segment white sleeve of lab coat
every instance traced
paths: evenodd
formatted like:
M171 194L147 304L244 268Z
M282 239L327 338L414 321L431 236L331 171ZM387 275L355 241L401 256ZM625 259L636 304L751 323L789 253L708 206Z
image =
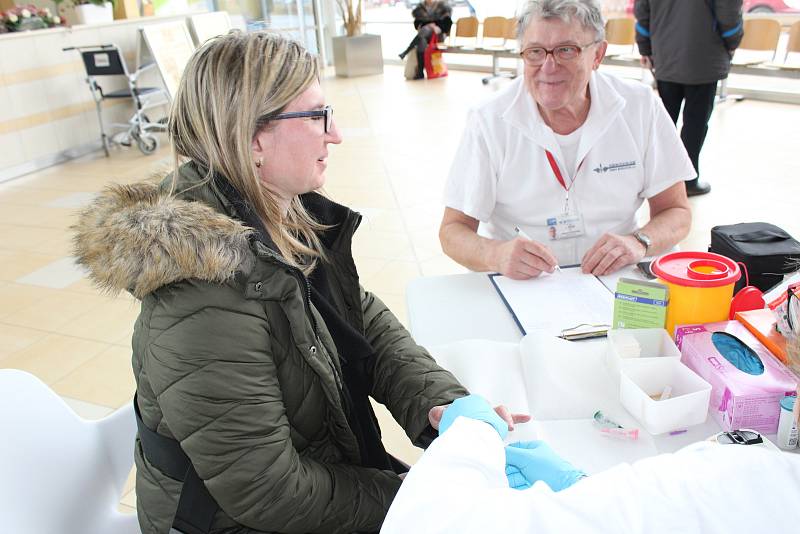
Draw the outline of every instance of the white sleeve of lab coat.
M493 160L497 158L490 145L492 140L487 128L478 111L474 110L469 113L463 135L453 160L444 190L444 204L482 222L488 221L495 208L497 189L497 164Z
M797 525L800 519L800 456L745 447L696 444L674 454L666 454L640 461L633 465L623 464L585 479L556 494L541 482L524 491L509 489L505 477L505 458L503 444L494 429L485 423L460 417L443 436L437 438L407 476L389 511L381 532L385 534L428 533L531 533L665 533L729 534L733 532L787 532L788 525Z

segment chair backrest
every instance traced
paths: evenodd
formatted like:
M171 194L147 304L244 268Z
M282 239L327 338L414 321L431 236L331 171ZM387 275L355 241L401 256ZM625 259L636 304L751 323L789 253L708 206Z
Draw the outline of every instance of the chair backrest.
M482 38L499 38L504 39L506 35L506 30L507 20L505 17L495 16L484 18Z
M140 532L135 514L121 514L117 510L123 486L132 467L136 425L131 402L100 421L86 421L76 415L63 400L32 374L12 369L0 369L0 487L0 501L3 510L2 527L3 532L23 533L98 534L105 533L136 534Z
M745 19L743 25L743 37L738 49L761 51L775 51L780 37L781 30L780 23L774 19L753 19Z
M506 19L506 25L505 38L508 40L517 40L517 31L518 21L516 17L510 17Z
M455 37L463 37L472 38L477 37L478 33L479 22L477 17L467 17L459 18L456 22L456 28Z
M96 76L121 75L127 76L128 72L124 61L121 55L119 48L114 45L101 45L101 46L86 48L80 48L80 53L88 76Z
M605 29L606 39L610 45L635 45L635 22L633 18L623 17L611 18L606 22Z
M788 38L786 53L784 60L786 60L790 53L800 53L800 20L793 23L790 27Z
M450 44L454 46L460 44L457 42L459 38L472 40L472 45L476 44L478 33L479 22L476 17L473 16L469 17L463 17L456 20L455 27L455 31L451 31L450 38Z

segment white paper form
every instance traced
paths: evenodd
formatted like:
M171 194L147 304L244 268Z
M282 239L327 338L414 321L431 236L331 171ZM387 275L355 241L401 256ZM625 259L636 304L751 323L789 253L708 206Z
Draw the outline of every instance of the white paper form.
M558 336L565 330L584 324L611 324L613 313L613 295L597 277L581 273L579 267L565 269L527 280L515 280L499 275L490 275L490 278L512 313L524 334L528 334L538 330L552 336Z

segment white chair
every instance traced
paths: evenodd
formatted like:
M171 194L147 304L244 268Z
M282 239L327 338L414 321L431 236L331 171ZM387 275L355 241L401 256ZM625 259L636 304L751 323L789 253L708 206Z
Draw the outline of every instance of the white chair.
M136 515L120 513L117 509L125 481L132 467L136 426L132 402L99 421L88 421L77 416L67 404L34 375L14 369L0 369L0 524L1 531L16 534L140 534Z

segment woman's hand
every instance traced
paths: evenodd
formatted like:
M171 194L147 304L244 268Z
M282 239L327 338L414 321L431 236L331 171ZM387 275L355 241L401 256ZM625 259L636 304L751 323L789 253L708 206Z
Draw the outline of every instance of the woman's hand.
M494 406L494 410L508 425L509 432L514 430L514 425L520 423L525 423L531 420L531 416L527 414L513 414L503 405ZM434 429L438 430L440 421L445 410L449 405L440 405L432 408L429 412L428 416L430 424Z

